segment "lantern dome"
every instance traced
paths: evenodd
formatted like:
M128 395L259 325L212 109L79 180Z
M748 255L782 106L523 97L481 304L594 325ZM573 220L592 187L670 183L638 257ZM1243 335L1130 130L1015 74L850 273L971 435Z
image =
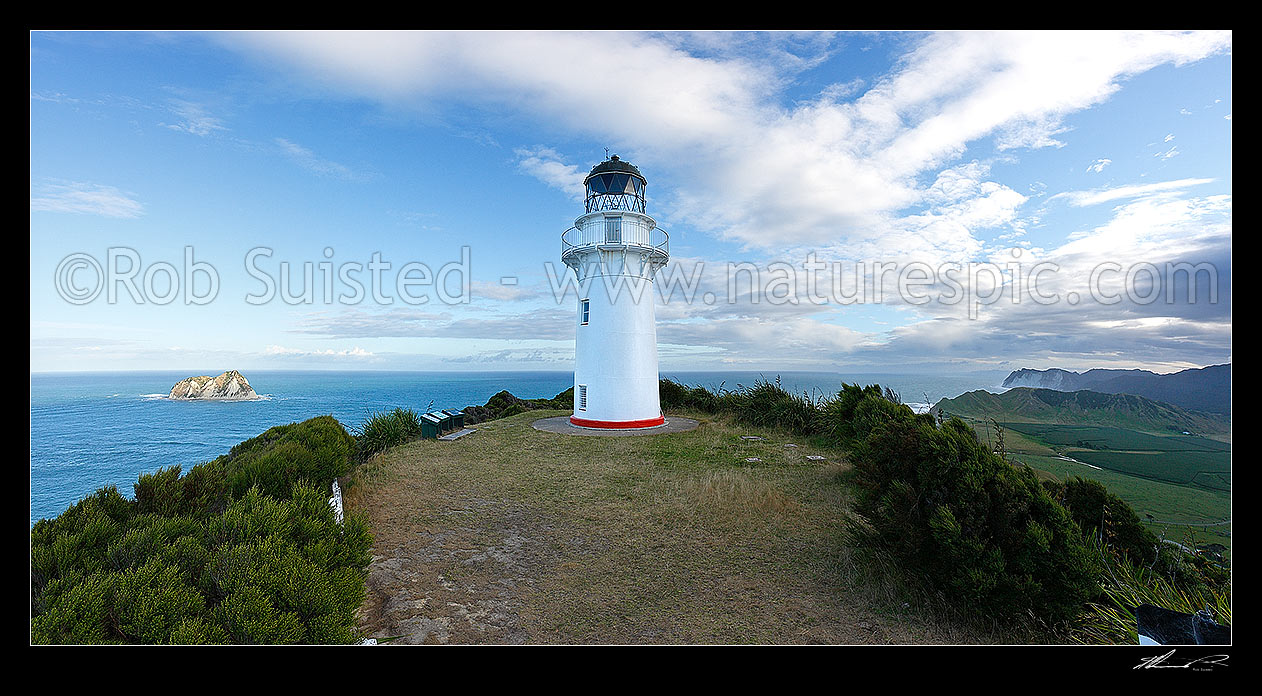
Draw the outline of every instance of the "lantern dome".
M596 165L584 180L586 209L588 213L603 210L626 210L645 213L645 189L648 181L635 166L614 155L608 159Z

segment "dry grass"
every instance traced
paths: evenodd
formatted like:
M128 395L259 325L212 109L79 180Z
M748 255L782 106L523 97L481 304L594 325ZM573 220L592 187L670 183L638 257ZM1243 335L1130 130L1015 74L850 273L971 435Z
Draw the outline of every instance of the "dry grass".
M375 538L374 555L361 625L367 635L404 642L499 643L972 643L989 641L908 605L844 544L850 494L842 479L848 467L839 452L777 432L752 432L711 416L696 431L645 437L599 438L536 432L529 423L561 412L537 411L479 425L477 433L453 442L415 441L387 451L360 466L347 493L346 506L367 512ZM807 461L807 454L825 455L827 462ZM760 442L740 439L748 433L765 437Z
M800 511L801 505L772 484L754 479L740 470L720 470L707 473L698 478L684 481L681 486L685 501L696 506L697 510L719 515L763 517L769 519L779 519Z

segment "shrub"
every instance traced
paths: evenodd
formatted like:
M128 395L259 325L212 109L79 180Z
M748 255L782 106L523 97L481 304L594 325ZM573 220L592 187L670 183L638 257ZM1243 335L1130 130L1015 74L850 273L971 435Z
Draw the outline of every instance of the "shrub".
M1046 481L1042 484L1057 500L1063 504L1085 533L1093 537L1100 537L1107 548L1138 561L1152 560L1157 553L1160 542L1150 531L1143 526L1131 507L1118 497L1108 492L1104 485L1097 481L1074 476L1065 482Z
M573 408L574 387L571 387L549 399L522 399L505 390L498 392L489 399L485 405L470 405L463 409L466 424L474 424L506 417L531 410L545 409L554 410L565 410Z
M853 452L858 509L869 526L856 529L856 537L889 552L910 575L974 612L1000 619L1032 614L1051 625L1075 617L1084 602L1095 594L1098 567L1067 511L1050 497L1028 468L1017 469L988 450L964 422L954 418L939 427L931 420L914 417L890 408L887 399L870 393L853 402L853 428L856 435L870 428Z
M346 472L352 440L334 419L324 417L272 429L233 448L227 456L194 467L182 478L178 465L139 477L135 501L128 501L113 487L104 488L72 506L58 518L39 521L31 531L32 643L202 643L257 642L347 643L356 640L354 615L365 594L364 582L371 541L365 521L353 513L337 524L324 492L334 476ZM252 482L238 495L233 486Z
M332 480L349 472L350 458L356 447L355 439L331 416L326 415L296 423L270 428L261 435L234 446L229 453L211 463L224 467L227 473L227 482L233 495L237 498L256 485L265 494L279 498L288 497L294 484L301 482L316 485L329 485Z
M413 409L396 408L391 411L372 414L358 430L356 436L357 450L360 457L364 458L419 436L421 432L420 416Z
M895 422L917 421L929 424L933 423L933 417L927 414L916 415L908 406L902 404L897 394L887 388L883 390L879 385L860 386L856 384L843 384L836 397L822 405L822 430L842 442L850 442L865 437L878 427Z

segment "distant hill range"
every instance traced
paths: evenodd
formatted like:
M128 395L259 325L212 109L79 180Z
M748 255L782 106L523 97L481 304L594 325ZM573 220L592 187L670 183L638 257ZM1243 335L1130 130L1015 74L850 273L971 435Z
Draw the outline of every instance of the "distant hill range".
M934 410L953 416L1012 423L1051 423L1069 425L1108 426L1155 433L1177 434L1184 432L1203 435L1230 433L1230 423L1221 415L1188 410L1133 394L1110 394L1083 390L1068 392L1048 389L1017 388L998 394L981 390L969 392L953 399L943 399L934 406Z
M1022 369L1012 372L1002 384L1006 387L1029 387L1069 392L1084 390L1109 394L1133 394L1187 409L1219 414L1230 414L1231 400L1231 364L1224 364L1166 374L1160 374L1144 370L1094 369L1081 373L1057 369L1040 370Z

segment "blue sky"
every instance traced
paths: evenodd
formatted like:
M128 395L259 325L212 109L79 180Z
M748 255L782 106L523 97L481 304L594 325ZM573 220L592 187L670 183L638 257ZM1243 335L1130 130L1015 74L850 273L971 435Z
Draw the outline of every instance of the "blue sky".
M663 369L898 371L1119 367L1171 370L1231 361L1231 33L1075 33L292 33L242 33L32 33L31 38L31 370L417 369L567 369L573 364L574 292L558 301L550 276L561 278L558 236L582 210L581 179L608 149L639 166L649 180L649 211L668 232L678 271L696 281L694 301L658 299L659 345ZM886 291L882 302L813 301L802 274L771 290L776 264L801 270L808 258L825 263L819 284L877 261L933 269L927 303L897 292L895 278L868 279ZM408 262L449 270L460 301L446 303L431 286L417 285L423 305L399 297L396 274ZM375 257L387 262L382 297L348 302L337 272ZM945 304L940 268L1014 262L1019 269L963 283L967 297L999 298ZM189 303L181 292L162 305L171 266L183 291L189 254L219 279L213 300ZM1019 301L1024 275L1039 262L1056 268L1038 279L1043 292L1084 298L1077 303ZM139 262L138 299L106 276L110 248ZM280 263L288 263L297 300L247 301L263 289L258 273L280 281ZM729 264L758 267L762 292L731 292ZM1181 262L1204 269L1196 299L1167 267ZM1092 272L1103 264L1118 268L1097 285L1106 302L1090 293ZM1159 271L1157 300L1146 301L1147 265ZM193 275L195 296L209 285L205 273ZM270 249L248 272L247 253ZM321 262L336 280L321 283Z

